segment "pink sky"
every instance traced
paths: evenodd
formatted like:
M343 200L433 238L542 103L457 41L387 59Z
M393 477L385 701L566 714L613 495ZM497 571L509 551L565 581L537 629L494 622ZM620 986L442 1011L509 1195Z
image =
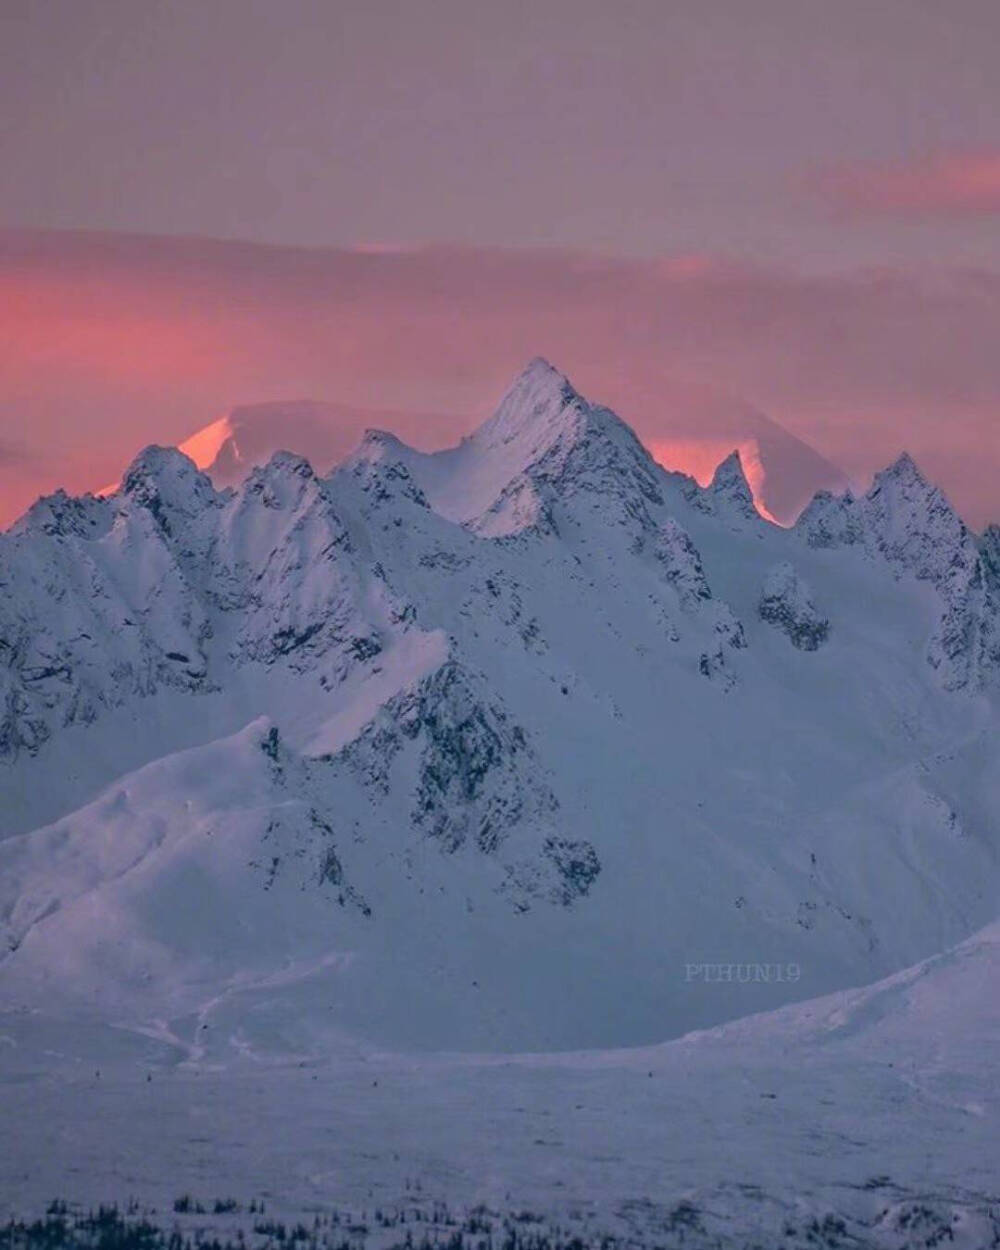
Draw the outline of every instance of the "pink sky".
M916 160L886 165L851 165L825 172L812 180L815 190L827 198L833 207L853 217L881 217L905 221L961 221L965 219L1000 219L1000 150L983 150L974 152L938 152Z
M0 231L0 513L7 522L41 490L96 488L113 479L136 450L149 441L179 442L235 404L305 397L402 412L403 436L430 447L454 440L487 414L508 382L531 356L542 353L571 375L585 393L616 408L649 443L736 429L742 404L754 405L859 478L909 448L976 526L1000 515L995 484L1000 470L1000 278L989 270L872 269L822 276L704 256L657 259L608 258L574 251L440 247L404 251L282 248L212 241Z
M545 354L592 396L614 405L651 444L716 448L738 433L750 404L861 478L907 446L977 525L995 515L1000 401L1000 4L994 1L615 0L211 0L6 0L0 12L0 520L7 521L43 490L103 485L145 441L180 441L234 405L299 397L398 412L406 435L432 445L456 437L485 414L526 359Z

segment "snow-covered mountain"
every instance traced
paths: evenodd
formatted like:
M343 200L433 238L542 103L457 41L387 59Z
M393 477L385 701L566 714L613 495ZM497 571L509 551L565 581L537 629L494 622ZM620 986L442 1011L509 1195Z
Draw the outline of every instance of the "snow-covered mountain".
M1000 758L996 725L1000 664L1000 546L994 529L975 537L905 455L863 497L819 495L790 531L760 517L739 454L724 460L708 487L661 468L614 413L589 403L546 361L532 361L489 420L452 450L424 454L377 430L325 478L300 457L280 451L235 488L220 490L179 450L146 448L109 499L47 497L0 539L1 996L7 1004L49 1001L203 1045L322 1045L347 1032L394 1045L535 1049L645 1042L881 977L938 952L996 918L1000 896ZM716 964L797 968L797 975L712 982L691 969Z

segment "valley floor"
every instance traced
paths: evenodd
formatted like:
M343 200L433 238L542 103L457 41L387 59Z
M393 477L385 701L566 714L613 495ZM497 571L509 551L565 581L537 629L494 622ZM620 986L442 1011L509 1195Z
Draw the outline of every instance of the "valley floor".
M336 1057L256 1057L251 1045L230 1059L210 1048L195 1062L162 1039L14 1013L0 1015L1 1195L3 1217L38 1217L54 1198L85 1208L109 1201L157 1210L162 1225L224 1238L243 1229L251 1244L272 1239L274 1222L306 1225L341 1212L326 1244L340 1244L343 1227L352 1225L351 1244L381 1246L452 1241L465 1221L466 1250L479 1250L487 1224L495 1247L510 1243L509 1229L532 1227L553 1246L610 1237L631 1245L996 1245L1000 1230L1000 925L953 951L881 983L646 1049L543 1056L395 1056L348 1049ZM213 1216L215 1202L232 1198L241 1210ZM206 1213L174 1210L185 1194ZM247 1211L263 1201L267 1221Z

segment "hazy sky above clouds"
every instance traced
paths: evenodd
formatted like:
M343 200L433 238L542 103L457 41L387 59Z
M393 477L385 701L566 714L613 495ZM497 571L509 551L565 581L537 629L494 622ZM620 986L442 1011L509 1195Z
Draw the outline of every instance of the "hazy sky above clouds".
M945 202L930 213L855 213L848 227L829 222L844 204L824 181L844 166L896 167L941 151L1000 151L1000 7L995 0L350 0L4 0L0 4L0 212L6 225L177 233L317 245L448 243L569 246L632 254L707 250L804 263L812 267L924 257L971 263L1000 260L997 220L966 212L956 225ZM994 175L993 209L1000 199L1000 176Z
M104 484L144 441L178 441L232 404L297 395L452 415L460 433L528 356L543 352L636 420L650 421L659 388L709 384L760 407L854 472L870 471L905 444L925 459L976 522L989 515L1000 450L1000 2L986 0L408 0L0 0L0 524L44 489ZM177 250L131 234L238 240L276 246L220 250L195 241ZM32 241L17 228L105 234L57 234Z

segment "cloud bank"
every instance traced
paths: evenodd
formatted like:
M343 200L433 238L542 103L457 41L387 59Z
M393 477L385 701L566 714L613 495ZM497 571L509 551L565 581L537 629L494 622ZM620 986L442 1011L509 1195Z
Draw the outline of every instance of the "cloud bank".
M941 222L1000 217L1000 151L936 153L912 162L883 165L850 165L812 179L814 188L838 211L849 216L889 218L904 221Z

